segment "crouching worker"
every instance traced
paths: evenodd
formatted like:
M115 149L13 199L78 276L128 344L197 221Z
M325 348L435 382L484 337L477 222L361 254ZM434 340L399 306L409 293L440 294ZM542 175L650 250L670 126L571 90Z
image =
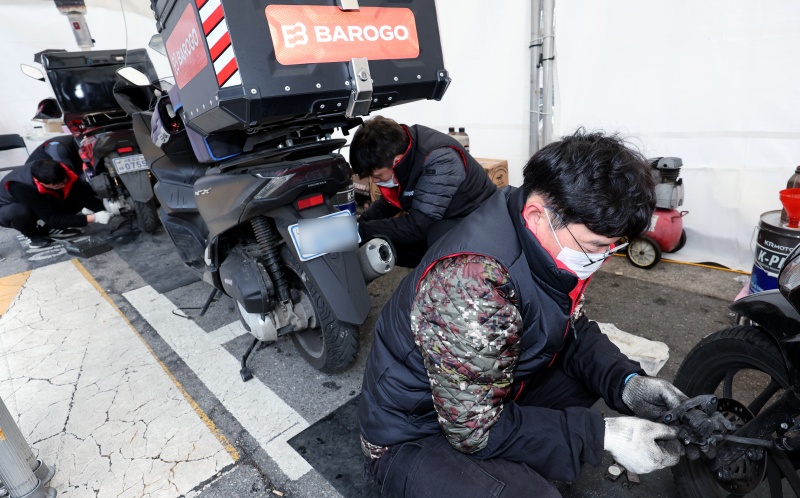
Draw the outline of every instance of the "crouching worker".
M0 226L17 230L30 240L30 247L37 248L46 247L52 243L52 238L71 238L80 234L81 230L75 227L83 227L90 223L107 224L113 215L104 210L103 202L95 196L91 188L79 180L75 172L61 163L50 160L39 160L15 169L1 180L0 193ZM91 214L81 214L82 209L86 212Z
M355 133L350 148L350 162L354 172L363 178L369 177L380 189L382 197L374 202L359 218L359 234L364 241L380 235L389 238L396 248L398 266L415 267L431 243L440 237L488 198L497 190L480 164L452 137L421 125L405 126L380 115L365 122Z
M615 137L580 132L544 147L525 165L523 187L502 189L431 247L418 267L405 278L379 316L364 375L358 420L367 474L382 487L384 496L430 497L493 496L497 497L560 496L549 480L575 481L584 464L599 465L606 449L620 464L639 474L677 464L682 451L675 429L652 421L687 398L667 381L647 376L637 363L630 360L582 313L582 297L591 276L616 249L619 237L637 235L647 229L655 202L654 184L646 160ZM589 408L600 398L624 416L607 418Z

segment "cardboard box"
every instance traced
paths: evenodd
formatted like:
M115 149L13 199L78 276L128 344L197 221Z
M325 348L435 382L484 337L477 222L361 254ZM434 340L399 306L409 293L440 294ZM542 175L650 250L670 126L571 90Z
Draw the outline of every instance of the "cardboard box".
M358 195L369 197L371 193L371 182L369 177L363 178L355 174L353 174L352 178L354 186L355 192Z
M499 159L475 158L485 170L492 181L499 189L509 185L508 180L508 161Z

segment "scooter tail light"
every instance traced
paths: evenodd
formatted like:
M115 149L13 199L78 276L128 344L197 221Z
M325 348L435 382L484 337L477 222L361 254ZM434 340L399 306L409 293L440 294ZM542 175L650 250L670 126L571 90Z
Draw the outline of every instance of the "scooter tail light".
M324 202L324 198L322 194L318 194L307 198L297 200L297 206L298 210L302 210L306 209L323 204Z
M133 152L133 147L122 147L117 149L117 153L122 154Z
M257 174L255 176L262 179L269 178L270 180L256 195L253 199L258 200L266 199L270 197L288 182L295 176L294 173L286 174L286 169L268 177Z

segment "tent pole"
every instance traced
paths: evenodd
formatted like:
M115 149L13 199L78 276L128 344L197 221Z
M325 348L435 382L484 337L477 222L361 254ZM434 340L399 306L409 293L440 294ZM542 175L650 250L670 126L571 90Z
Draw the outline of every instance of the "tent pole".
M541 115L540 105L541 101L540 70L540 59L542 51L541 28L541 14L542 0L531 0L531 40L530 44L531 62L530 114L529 121L529 157L536 153L540 147L540 137L539 126Z
M547 145L552 141L553 123L553 87L554 47L554 6L555 0L543 0L543 34L543 44L542 48L543 52L542 66L543 76L543 121L542 146Z

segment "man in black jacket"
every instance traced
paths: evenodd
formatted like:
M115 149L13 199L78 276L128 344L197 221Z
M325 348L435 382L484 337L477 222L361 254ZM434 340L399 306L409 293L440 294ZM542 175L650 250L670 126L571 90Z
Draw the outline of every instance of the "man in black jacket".
M35 248L45 247L53 243L51 238L70 238L78 235L82 232L75 227L82 227L90 223L107 224L113 215L104 210L103 202L95 196L91 188L79 180L77 174L64 164L50 160L40 160L15 169L3 178L0 188L0 226L17 230L30 240L30 247ZM86 209L85 214L76 214ZM40 219L44 225L39 224Z
M366 468L386 496L430 497L491 496L501 498L523 496L560 496L546 479L574 481L584 464L600 465L604 449L631 472L644 473L678 463L682 448L675 428L654 422L687 398L666 380L647 376L637 363L628 359L583 313L582 297L591 276L615 250L620 236L635 236L647 229L655 203L654 184L647 161L614 136L578 133L542 148L525 166L523 188L500 190L431 247L415 270L405 277L377 320L373 345L365 368L358 420ZM624 416L606 418L589 408L600 398Z
M354 172L363 178L369 177L379 186L382 196L359 217L359 232L363 241L376 236L383 236L390 239L397 251L397 265L414 268L430 245L497 191L480 164L452 137L421 125L407 126L378 115L363 124L355 133L350 148L350 162Z
M46 140L32 151L25 163L28 164L43 160L51 160L59 162L67 166L74 172L79 175L82 173L83 162L79 153L80 149L78 144L72 135L61 135Z

